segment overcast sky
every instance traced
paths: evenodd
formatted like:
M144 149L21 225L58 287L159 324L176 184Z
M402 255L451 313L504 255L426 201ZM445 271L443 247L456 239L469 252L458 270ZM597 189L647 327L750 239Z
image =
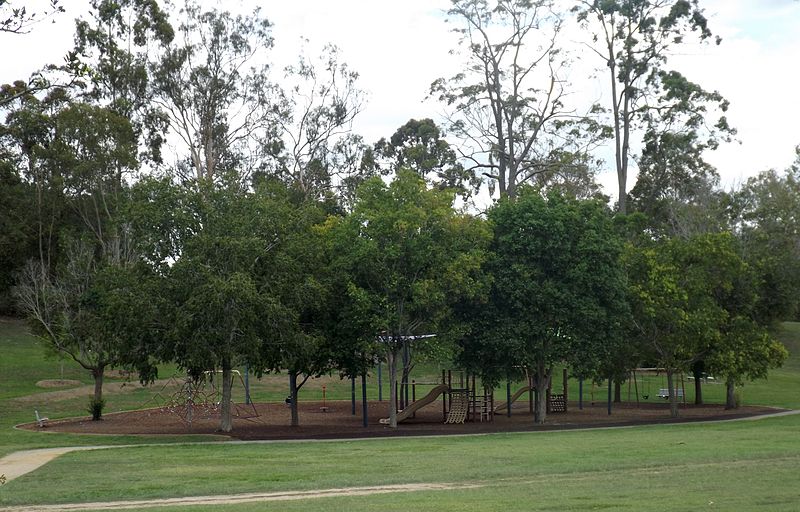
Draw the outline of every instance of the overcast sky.
M223 3L208 1L209 6L220 5L233 10L248 10L256 3L274 24L275 47L273 61L280 65L291 61L299 52L302 36L310 40L309 55L326 43L333 43L341 47L344 60L361 75L360 84L368 93L368 102L354 128L370 143L388 135L410 118L441 118L442 107L435 102L424 102L429 84L436 78L453 74L461 61L449 55L456 41L443 15L450 0L274 0L258 1L235 0ZM730 102L729 120L738 130L739 143L729 144L707 156L718 169L726 186L731 186L756 173L771 168L784 169L794 160L794 147L800 143L800 98L800 0L701 0L713 32L723 38L721 46L688 47L672 58L670 64L707 89L718 89ZM28 35L0 35L0 83L28 75L48 62L58 62L71 44L73 19L85 12L87 1L63 0L67 12L55 18L55 23L38 24ZM609 194L614 192L615 179L610 163L600 179ZM42 2L35 0L24 4L35 5ZM629 187L636 182L632 176Z

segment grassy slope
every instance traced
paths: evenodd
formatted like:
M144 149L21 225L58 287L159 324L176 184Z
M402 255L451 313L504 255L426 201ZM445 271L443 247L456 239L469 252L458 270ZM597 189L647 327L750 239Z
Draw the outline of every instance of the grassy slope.
M281 509L371 510L376 509L460 510L480 506L487 509L532 510L552 509L555 503L562 510L610 508L677 510L705 506L712 500L719 509L793 510L800 496L795 483L800 461L799 416L751 422L653 427L608 431L500 435L463 438L373 440L360 442L252 445L141 447L70 454L0 488L0 504L56 502L315 488L413 482L453 482L478 481L487 485L483 489L315 500L280 504ZM0 372L0 453L29 447L144 442L147 438L46 435L9 430L9 426L32 416L30 403L21 404L7 397L41 391L32 384L42 378L59 378L58 361L41 362L41 351L21 327L4 325L0 334L0 347L4 349ZM780 336L792 352L785 368L772 372L769 381L749 384L744 390L747 402L800 408L800 324L786 324ZM132 408L147 400L147 390L109 397L111 408ZM49 404L51 416L75 414L83 409L84 398ZM271 384L257 389L265 398L283 395L282 387ZM349 396L347 382L330 386L334 397ZM264 505L240 506L235 510L262 510ZM78 373L65 373L65 378L85 378Z

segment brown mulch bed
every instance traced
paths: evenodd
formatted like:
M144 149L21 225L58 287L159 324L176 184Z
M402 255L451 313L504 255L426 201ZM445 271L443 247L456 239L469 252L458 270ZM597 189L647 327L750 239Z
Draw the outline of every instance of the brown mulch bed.
M777 412L781 409L755 406L745 406L735 410L726 411L721 405L696 406L692 404L680 405L680 419L669 418L669 408L667 403L614 404L612 415L608 415L605 403L585 403L583 410L579 410L576 403L569 403L569 412L549 414L544 426L535 426L527 403L514 405L510 419L506 414L495 415L493 421L473 422L457 425L443 424L442 402L438 401L420 410L415 418L403 421L395 431L378 420L388 416L388 402L368 402L368 427L362 427L361 402L356 403L356 416L352 415L350 401L327 401L327 412L321 412L321 403L300 401L299 406L300 426L291 428L289 407L282 403L257 404L253 406L237 405L239 416L234 418L234 427L229 437L246 440L291 439L328 439L415 435L433 435L533 431L669 423L731 419ZM102 421L93 422L86 418L51 421L44 430L75 433L152 435L161 434L220 434L217 430L219 417L212 413L196 411L191 425L178 414L162 408L107 414ZM40 430L34 423L19 426L31 430Z

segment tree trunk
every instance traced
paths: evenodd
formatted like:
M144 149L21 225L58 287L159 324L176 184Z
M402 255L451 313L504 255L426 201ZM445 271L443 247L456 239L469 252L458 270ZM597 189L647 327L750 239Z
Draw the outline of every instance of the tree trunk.
M93 421L101 420L103 407L102 404L103 397L102 392L104 376L104 366L99 366L91 371L94 381L94 388L93 403L91 408L92 418Z
M396 384L397 380L396 357L397 353L397 348L391 347L388 353L388 364L390 372L390 381L389 385L390 389L389 412L390 428L397 428L397 388Z
M223 432L230 432L232 429L231 402L232 382L232 367L230 362L227 358L223 358L222 365L222 396L220 406L220 423L219 430Z
M668 369L667 372L667 377L668 391L670 406L670 415L673 419L678 417L678 405L675 386L674 383L674 375L672 370Z
M726 381L726 402L725 409L728 410L737 408L736 400L735 395L735 384L733 378L728 377Z
M621 388L622 384L621 380L618 379L614 379L614 391L613 396L614 394L613 401L615 403L621 403Z
M295 427L299 426L298 401L297 372L290 370L289 374L290 396L291 426Z
M704 365L702 361L699 361L692 365L692 370L694 379L695 395L695 404L699 405L703 405L702 386L702 378L704 371Z
M550 384L550 375L546 370L543 361L536 365L538 366L537 371L534 377L534 383L536 391L534 410L534 422L537 424L545 424L547 405L547 390Z

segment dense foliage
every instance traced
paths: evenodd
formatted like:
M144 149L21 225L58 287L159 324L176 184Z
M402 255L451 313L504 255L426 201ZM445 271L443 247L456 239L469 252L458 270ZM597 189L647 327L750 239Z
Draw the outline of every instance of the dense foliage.
M327 45L318 59L303 55L278 78L271 68L272 24L259 10L240 16L190 1L177 11L157 0L92 0L89 17L76 21L75 45L62 64L0 88L0 312L25 315L51 349L81 364L96 380L92 410L101 416L103 372L116 366L137 370L143 382L154 378L157 362L175 362L195 380L221 375L223 394L220 430L231 430L230 397L234 369L288 373L293 426L298 424L297 398L307 378L332 373L353 377L367 374L377 361L389 360L393 395L399 362L404 382L420 356L442 359L480 376L487 385L528 374L537 388L536 421L545 422L545 395L555 366L565 366L582 378L623 380L639 364L666 369L675 414L674 375L683 372L711 372L726 379L731 407L734 388L782 363L786 352L768 331L777 321L796 318L800 301L800 166L758 175L733 192L719 190L718 173L703 157L734 133L725 120L726 101L666 67L668 53L692 33L701 41L712 37L698 0L582 1L566 12L549 0L455 0L448 14L459 36L464 72L434 81L430 92L449 108L443 121L413 118L371 146L351 130L366 97L338 48ZM610 74L611 102L580 113L567 102L573 87L565 77L571 61L564 34L570 21L581 23ZM594 178L600 163L592 148L613 139L620 190L615 214ZM0 4L0 31L22 33L33 29L34 15ZM632 191L626 187L629 163L636 161L640 175ZM635 160L631 149L635 136L642 150ZM49 15L67 7L52 0Z

